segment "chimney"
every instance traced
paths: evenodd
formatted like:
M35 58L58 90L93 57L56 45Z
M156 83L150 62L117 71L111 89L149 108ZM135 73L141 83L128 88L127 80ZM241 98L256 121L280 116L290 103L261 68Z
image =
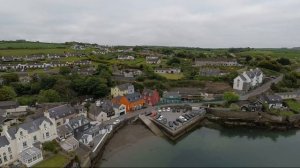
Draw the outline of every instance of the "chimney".
M65 122L65 124L68 124L69 123L69 119L66 119Z
M78 122L79 122L79 126L83 125L82 124L80 119Z

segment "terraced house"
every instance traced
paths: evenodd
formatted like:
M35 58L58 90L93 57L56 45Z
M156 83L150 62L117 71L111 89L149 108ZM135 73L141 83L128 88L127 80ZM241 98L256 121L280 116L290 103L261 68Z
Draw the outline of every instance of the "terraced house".
M113 97L122 96L127 94L131 94L134 93L135 89L134 91L134 87L133 85L129 83L124 83L126 84L123 84L116 86L112 88L111 89L111 96Z
M136 92L133 92L135 93L124 95L125 96L120 96L113 98L112 102L118 104L124 104L126 107L126 112L130 112L141 109L145 104L145 101L143 97L140 93Z
M28 167L30 167L35 164L43 160L43 157L41 148L40 143L42 143L53 140L57 137L56 127L54 121L49 117L49 113L45 113L44 116L29 122L24 123L13 127L7 128L7 126L3 126L3 130L2 134L0 138L0 166L2 167L11 163L17 160L19 160Z

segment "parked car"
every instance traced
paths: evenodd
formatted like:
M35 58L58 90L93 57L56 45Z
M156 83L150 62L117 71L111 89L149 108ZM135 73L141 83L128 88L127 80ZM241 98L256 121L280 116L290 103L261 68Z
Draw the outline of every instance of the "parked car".
M169 127L173 127L173 122L171 121L168 122L169 126Z
M156 114L156 119L159 119L161 115L159 113L157 116Z
M167 112L170 112L171 110L171 108L169 106L167 109Z
M178 126L180 124L176 121L173 121L174 125Z
M178 118L175 120L179 122L179 123L183 123L184 121L182 119Z

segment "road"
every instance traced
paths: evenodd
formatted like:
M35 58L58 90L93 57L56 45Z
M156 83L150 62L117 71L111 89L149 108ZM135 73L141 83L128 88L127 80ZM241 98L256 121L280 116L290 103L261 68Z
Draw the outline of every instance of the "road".
M244 95L242 95L240 96L240 100L246 100L250 97L253 97L261 94L265 92L270 89L271 85L274 83L276 84L280 82L281 80L282 82L283 77L282 73L280 76L268 82L253 90Z

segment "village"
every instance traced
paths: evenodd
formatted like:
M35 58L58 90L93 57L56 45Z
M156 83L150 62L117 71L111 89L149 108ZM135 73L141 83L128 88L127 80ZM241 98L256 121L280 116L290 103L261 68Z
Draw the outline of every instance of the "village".
M78 92L78 96L70 96L59 101L55 98L50 99L54 93L45 94L45 89L35 93L36 99L27 101L35 95L25 91L33 90L31 86L18 93L19 99L10 96L4 91L0 91L3 95L7 94L6 100L0 101L0 119L1 125L0 148L0 166L5 167L21 165L28 167L41 164L47 164L47 160L53 159L57 156L65 160L66 165L72 165L91 166L98 153L113 134L124 125L139 119L155 134L161 136L165 135L171 139L176 140L201 122L204 118L215 119L218 114L211 116L216 113L222 114L228 111L227 115L234 118L229 112L235 112L239 115L255 114L259 117L264 114L279 117L281 121L298 118L300 93L297 89L281 90L277 88L287 80L283 73L274 71L270 68L263 66L256 66L244 60L249 57L238 57L232 53L227 56L221 56L194 58L179 57L182 53L170 55L161 53L147 48L136 51L131 47L119 48L95 46L75 44L71 48L74 53L68 52L61 54L39 54L20 56L2 56L0 66L0 84L2 88L11 87L18 92L18 88L39 83L46 85L51 83L51 76L57 76L65 82L67 78L72 83L76 83L81 77L83 81L95 81L84 85L75 85L74 91ZM64 92L67 88L60 89L62 96L70 94ZM23 92L32 97L24 97L26 101L22 100ZM93 85L97 87L85 88ZM17 79L13 82L12 76ZM96 78L104 79L98 81ZM101 87L97 86L101 82Z

